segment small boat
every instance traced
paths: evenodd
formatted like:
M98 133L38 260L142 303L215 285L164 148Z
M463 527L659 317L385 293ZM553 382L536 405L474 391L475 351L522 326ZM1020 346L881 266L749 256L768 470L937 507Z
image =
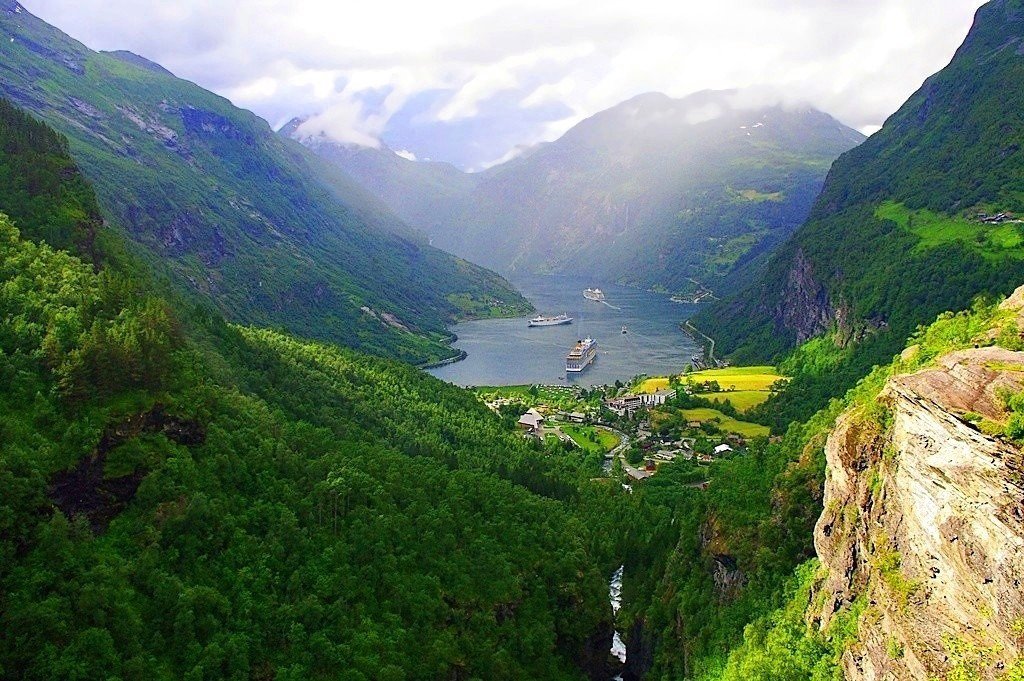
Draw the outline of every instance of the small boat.
M559 325L572 323L573 319L565 314L554 316L549 316L539 315L528 322L528 327L537 327Z
M628 332L627 328L624 324L621 328L621 334L627 334Z
M605 294L598 288L588 288L584 290L583 295L586 299L594 301L601 302L606 299Z

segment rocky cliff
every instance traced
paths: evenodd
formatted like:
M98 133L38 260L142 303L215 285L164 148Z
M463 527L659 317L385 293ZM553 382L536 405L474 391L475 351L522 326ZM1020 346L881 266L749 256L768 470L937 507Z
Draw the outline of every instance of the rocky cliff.
M1002 396L1024 390L1024 353L986 346L955 352L939 359L931 368L890 378L875 405L845 414L839 421L826 446L828 469L823 512L815 529L815 547L825 569L807 618L823 630L842 612L859 611L857 641L847 649L841 661L845 677L851 681L893 679L1020 679L1024 646L1024 474L1019 447L1005 439L988 434L1007 418ZM1018 294L1008 303L1020 303Z

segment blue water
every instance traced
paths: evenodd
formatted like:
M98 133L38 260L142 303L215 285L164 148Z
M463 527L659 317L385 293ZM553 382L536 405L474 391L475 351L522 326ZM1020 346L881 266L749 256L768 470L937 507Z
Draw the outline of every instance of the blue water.
M467 351L468 357L460 362L428 370L434 376L458 385L497 385L573 383L583 385L606 384L621 380L626 381L638 374L661 375L681 370L700 346L680 330L679 325L697 311L697 306L672 302L668 296L593 280L548 276L519 276L510 278L512 283L530 300L541 314L550 315L565 313L574 318L573 324L529 329L526 318L472 321L456 325L451 329L458 337L455 347ZM598 341L598 358L581 374L565 374L564 365L565 355L576 340L588 335ZM582 295L583 288L599 286L607 296L607 304L585 300ZM624 324L629 333L620 333Z

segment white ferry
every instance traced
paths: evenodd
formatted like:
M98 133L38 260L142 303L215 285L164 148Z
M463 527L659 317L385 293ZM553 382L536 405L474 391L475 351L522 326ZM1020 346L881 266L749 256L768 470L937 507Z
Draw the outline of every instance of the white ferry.
M583 295L586 299L600 302L605 301L606 297L604 293L598 288L588 288L583 291Z
M572 323L573 319L565 314L554 316L547 316L539 315L528 322L528 327L538 327L567 324Z
M570 351L566 358L566 372L581 372L595 360L597 353L597 341L588 337L578 341Z

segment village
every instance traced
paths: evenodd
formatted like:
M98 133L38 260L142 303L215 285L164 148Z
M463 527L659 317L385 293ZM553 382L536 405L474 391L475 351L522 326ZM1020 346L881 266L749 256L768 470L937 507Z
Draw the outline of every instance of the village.
M689 372L669 377L637 377L628 383L589 387L557 385L514 386L476 389L478 394L492 410L512 420L524 436L582 451L586 456L601 457L603 472L630 484L650 479L664 466L683 460L697 466L707 466L718 459L742 454L752 438L769 436L768 427L742 419L743 413L765 401L783 378L770 367L732 367Z

